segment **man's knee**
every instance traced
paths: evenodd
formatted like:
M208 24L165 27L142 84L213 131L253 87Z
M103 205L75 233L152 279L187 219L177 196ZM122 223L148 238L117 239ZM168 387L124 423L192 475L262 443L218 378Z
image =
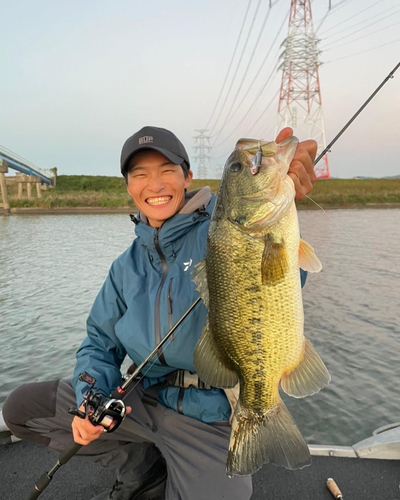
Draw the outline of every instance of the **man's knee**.
M31 431L28 424L29 420L38 418L53 417L56 411L56 397L59 380L54 381L33 383L23 385L14 390L8 397L3 405L2 412L5 423L12 433L18 438L44 445L48 445L50 440L35 432Z

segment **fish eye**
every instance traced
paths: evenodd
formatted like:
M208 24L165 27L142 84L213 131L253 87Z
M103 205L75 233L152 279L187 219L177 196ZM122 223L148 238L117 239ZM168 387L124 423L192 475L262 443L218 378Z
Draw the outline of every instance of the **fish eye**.
M239 162L233 162L230 166L230 170L232 170L234 172L239 172L242 168L242 164Z

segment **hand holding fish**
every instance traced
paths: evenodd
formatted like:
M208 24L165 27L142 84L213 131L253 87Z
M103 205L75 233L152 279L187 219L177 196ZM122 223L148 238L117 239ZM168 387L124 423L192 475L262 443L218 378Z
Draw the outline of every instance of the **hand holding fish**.
M316 141L312 140L306 140L299 143L296 150L289 169L288 174L293 180L296 194L295 201L299 201L304 198L306 194L310 193L316 180L316 176L314 172L314 161L316 156L318 145ZM276 139L277 144L284 141L284 140L293 135L293 131L289 126L280 131Z

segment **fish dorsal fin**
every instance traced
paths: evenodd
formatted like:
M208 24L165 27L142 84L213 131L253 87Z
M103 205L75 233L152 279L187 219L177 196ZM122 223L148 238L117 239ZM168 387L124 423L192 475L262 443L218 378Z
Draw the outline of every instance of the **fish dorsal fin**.
M208 319L203 329L201 336L195 348L193 361L197 373L200 379L205 383L213 387L224 388L232 388L238 383L238 377L236 372L227 367L225 363L221 359L220 354L211 335Z
M304 270L312 273L316 273L322 270L322 265L320 261L316 255L313 247L307 242L300 238L299 251L299 267Z
M288 269L288 259L285 245L283 240L278 241L275 236L270 233L266 235L265 241L265 245L262 257L261 263L262 285L274 285L282 281Z
M308 339L305 339L303 353L298 365L283 375L281 381L281 386L284 392L293 397L300 398L316 393L328 384L331 379L327 369L322 360Z
M203 259L196 264L192 272L193 279L192 280L196 285L196 290L198 291L203 302L206 307L209 308L209 292L207 278L206 265L206 261L207 260Z

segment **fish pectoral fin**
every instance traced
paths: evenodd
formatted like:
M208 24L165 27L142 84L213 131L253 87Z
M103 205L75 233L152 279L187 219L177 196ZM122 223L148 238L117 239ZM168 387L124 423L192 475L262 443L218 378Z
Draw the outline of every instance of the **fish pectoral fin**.
M204 383L216 388L232 388L238 383L238 377L235 371L232 370L224 364L212 338L208 321L204 327L200 338L194 351L194 356L193 360L196 371L199 377Z
M315 394L329 383L331 378L325 365L309 340L305 338L303 354L301 359L297 366L283 375L281 379L281 386L284 392L293 397L299 398Z
M206 307L209 308L209 293L207 277L206 266L206 261L207 260L203 259L196 264L192 272L193 279L192 280L196 285L196 290L198 291L203 302Z
M288 269L288 259L285 245L283 240L279 241L271 234L267 234L266 237L264 250L262 256L261 265L262 285L274 285L282 281Z
M313 247L307 242L300 238L299 251L299 267L304 270L309 272L314 273L321 271L322 265L320 261L316 255Z
M233 419L226 469L229 475L243 476L252 474L261 468L263 464L269 462L290 469L300 469L310 464L311 460L309 449L294 421L282 400L268 411L261 415L243 407L239 399Z

